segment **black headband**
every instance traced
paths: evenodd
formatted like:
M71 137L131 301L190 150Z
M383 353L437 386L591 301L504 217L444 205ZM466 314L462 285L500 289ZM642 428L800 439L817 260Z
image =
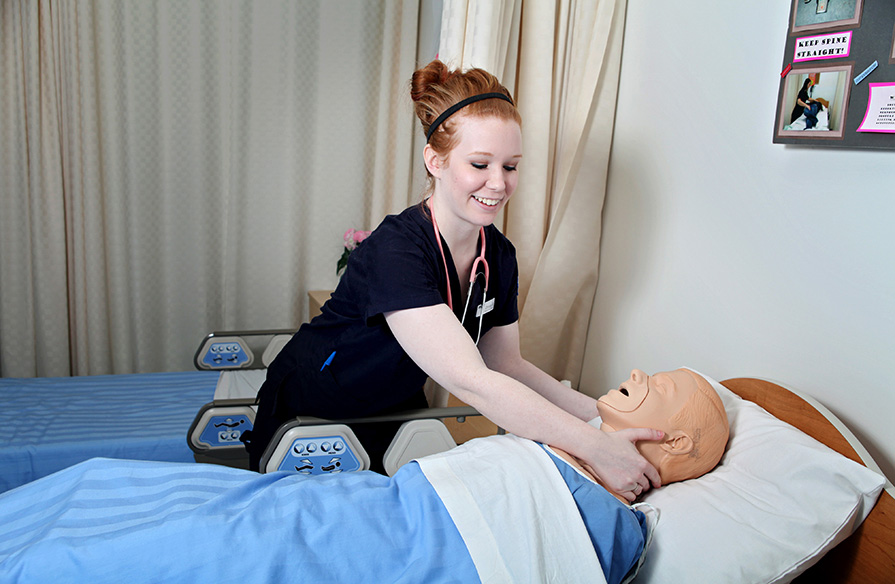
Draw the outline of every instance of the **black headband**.
M428 142L440 124L441 124L449 117L464 107L478 101L494 98L502 99L513 105L512 99L503 93L494 92L472 96L460 101L447 109L441 114L440 114L429 128L426 137Z

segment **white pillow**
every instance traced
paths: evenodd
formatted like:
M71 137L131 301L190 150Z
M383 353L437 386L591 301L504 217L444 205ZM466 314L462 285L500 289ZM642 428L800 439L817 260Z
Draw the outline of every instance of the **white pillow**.
M671 484L647 493L643 500L659 509L660 517L648 554L635 583L747 583L788 582L816 562L821 556L852 533L871 510L885 483L884 477L843 456L703 375L716 388L727 410L731 429L728 448L718 467L698 479Z

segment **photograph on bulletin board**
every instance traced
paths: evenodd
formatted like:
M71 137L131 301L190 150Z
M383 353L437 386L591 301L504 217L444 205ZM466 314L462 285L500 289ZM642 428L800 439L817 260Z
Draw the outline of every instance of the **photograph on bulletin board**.
M815 66L792 69L786 77L777 132L779 136L816 139L842 139L844 132L844 119L849 97L853 68L851 63L832 66Z
M797 34L809 31L846 27L860 27L863 0L793 0L791 27L791 34Z

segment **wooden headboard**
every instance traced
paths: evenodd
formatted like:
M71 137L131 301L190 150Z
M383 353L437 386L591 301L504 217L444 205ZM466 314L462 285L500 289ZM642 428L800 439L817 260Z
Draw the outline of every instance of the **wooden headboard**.
M794 581L801 583L827 582L844 583L895 583L895 499L890 492L884 490L873 510L855 533L828 553L815 565ZM868 466L853 446L858 441L832 414L823 411L796 393L772 382L750 378L737 378L723 381L723 385L741 397L759 405L776 417L790 424L852 460Z

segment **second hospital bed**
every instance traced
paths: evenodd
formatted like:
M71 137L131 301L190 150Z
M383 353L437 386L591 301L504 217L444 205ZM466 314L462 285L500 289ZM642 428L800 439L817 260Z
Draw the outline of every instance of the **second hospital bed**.
M213 371L186 372L46 378L0 378L0 406L4 419L0 450L0 493L94 457L137 459L176 462L193 461L193 454L183 437L197 410L213 397L220 373Z

